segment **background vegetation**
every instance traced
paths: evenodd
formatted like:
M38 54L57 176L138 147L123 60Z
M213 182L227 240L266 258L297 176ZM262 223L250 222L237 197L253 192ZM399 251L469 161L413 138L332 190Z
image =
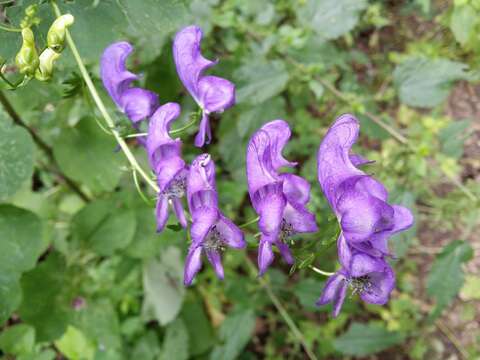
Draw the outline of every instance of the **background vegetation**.
M4 359L302 359L307 358L480 359L480 223L480 72L480 0L437 1L433 0L370 1L364 0L195 0L188 2L169 0L81 0L59 2L60 9L76 16L70 33L120 133L132 132L129 122L117 111L98 80L98 59L107 44L124 38L136 46L130 68L144 74L141 85L158 92L161 102L176 101L182 104L184 124L196 107L177 79L171 52L172 35L186 24L198 23L206 34L202 49L207 57L221 59L214 72L237 84L237 105L212 121L214 140L207 149L215 158L221 206L239 225L255 217L248 200L244 168L245 145L250 135L266 121L281 118L290 122L294 135L287 149L287 158L299 161L299 173L310 181L313 191L311 205L320 227L319 233L297 238L293 247L297 262L291 269L278 261L261 280L245 258L256 259L255 225L247 227L249 249L225 253L226 280L220 283L207 265L189 289L182 286L182 268L188 241L173 221L167 231L156 235L152 206L144 202L137 192L130 168L92 100L68 46L56 64L54 78L47 83L34 80L13 92L2 83L0 119L0 344ZM326 278L308 268L310 264L327 271L335 271L337 225L316 181L316 152L322 137L335 117L344 112L354 112L363 123L357 152L377 162L368 168L392 190L392 200L412 208L416 215L415 227L390 241L396 255L397 288L387 307L365 305L355 296L348 299L340 317L331 320L328 308L314 307ZM0 1L0 23L6 28L19 27L27 5L39 3L34 30L39 50L44 47L45 35L56 15L47 1ZM7 62L2 71L7 78L19 78L13 60L21 45L20 33L0 30L0 54ZM191 160L200 150L192 147L194 128L183 134L185 159ZM127 141L144 168L148 168L145 155L134 139Z

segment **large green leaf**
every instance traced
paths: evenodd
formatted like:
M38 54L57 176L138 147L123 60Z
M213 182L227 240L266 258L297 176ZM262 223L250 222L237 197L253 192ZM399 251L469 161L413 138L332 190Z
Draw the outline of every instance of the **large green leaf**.
M343 35L353 29L359 20L359 13L367 7L367 1L363 0L308 0L305 5L297 7L297 16L302 24L306 24L323 39L333 39Z
M353 323L346 332L336 339L334 341L334 346L337 351L345 355L362 356L373 354L400 343L405 339L402 333L389 331L382 326L377 324L367 324Z
M283 62L277 60L271 62L261 61L249 62L244 65L235 72L234 77L239 81L240 85L237 92L237 99L238 103L260 104L283 91L289 79L289 75Z
M255 325L255 312L251 309L242 309L231 314L225 319L220 328L220 338L223 344L215 347L210 356L210 360L232 360L237 359L241 352L248 343L251 338Z
M453 299L458 293L462 287L464 282L464 273L462 269L462 264L471 259L473 255L473 251L470 245L464 241L458 240L446 246L436 258L433 264L427 279L427 294L436 299L436 313L438 313L444 308L450 304Z
M32 212L9 205L0 205L0 273L10 272L11 273L19 273L32 269L35 264L42 248L42 225L40 219Z
M293 291L295 295L299 300L302 306L310 311L317 311L326 308L321 308L315 305L316 302L319 298L322 290L324 286L324 282L313 278L307 278L298 282L295 286Z
M74 360L92 360L94 357L95 348L92 342L90 342L86 336L78 329L70 325L69 324L67 330L59 340L55 341L55 345L59 351L69 359Z
M8 124L1 112L0 115L0 131L1 135L0 140L0 201L5 199L12 195L21 187L23 183L31 177L33 173L35 153L35 147L32 139L29 133L24 129L20 127Z
M410 106L430 108L436 106L446 99L450 92L453 83L458 80L468 80L470 76L467 72L467 65L445 59L410 58L405 61L396 67L394 74L394 82L398 92L401 102Z
M178 318L167 326L166 329L165 336L162 348L162 353L158 360L168 360L172 359L179 360L187 360L189 357L189 335L186 324L179 318Z
M153 320L157 320L162 326L174 320L178 314L181 308L185 292L185 288L183 284L183 263L180 257L180 250L175 247L169 247L163 251L158 259L153 259L145 263L143 271L144 299L142 310L143 317L146 321Z
M61 169L69 176L87 186L95 192L111 191L118 183L120 179L121 173L120 167L123 161L122 154L115 151L116 143L112 136L104 133L93 118L88 117L83 119L73 128L68 128L63 131L55 143L53 148L55 157Z
M116 250L124 248L129 245L134 236L136 228L136 215L134 211L127 206L121 199L114 198L107 200L98 200L89 204L80 211L74 218L72 227L75 237L98 254L106 256L112 255Z
M188 324L187 329L189 337L189 352L192 356L204 353L213 346L215 339L214 333L212 327L204 309L203 303L200 299L192 299L185 302L182 308L181 317L184 323Z
M19 282L19 277L16 273L12 273L0 271L0 325L4 323L18 307L20 304L22 296L21 288Z
M469 42L470 38L471 40L475 34L475 27L480 24L479 15L475 8L468 4L463 4L459 6L455 6L450 21L450 27L456 39L460 44L464 45Z
M57 253L50 253L46 260L42 262L34 269L22 276L21 283L23 294L23 300L19 310L19 314L24 323L30 324L35 327L37 335L37 341L51 341L60 337L66 329L71 315L71 283L67 276L65 263L62 257Z
M5 353L18 356L27 354L32 353L35 342L35 329L29 325L23 324L19 324L14 326L6 328L0 335L0 349Z

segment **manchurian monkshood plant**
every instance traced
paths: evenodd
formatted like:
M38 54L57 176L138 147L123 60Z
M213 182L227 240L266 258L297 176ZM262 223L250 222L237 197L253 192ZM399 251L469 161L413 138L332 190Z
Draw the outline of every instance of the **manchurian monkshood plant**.
M131 85L139 77L126 69L126 60L134 48L124 41L111 44L106 48L101 59L101 77L105 88L117 106L131 121L133 127L138 130L144 121L148 129L146 137L138 137L138 142L145 148L158 188L156 211L157 231L163 231L169 218L169 211L173 211L180 225L188 231L191 242L186 259L184 273L184 285L190 285L201 268L204 254L221 280L225 277L220 254L227 248L242 249L247 245L242 230L223 214L219 206L214 158L208 153L199 154L189 165L182 157L182 139L172 137L171 124L180 116L181 108L177 103L160 104L156 93ZM345 114L336 119L320 143L318 151L318 182L339 223L340 231L337 243L340 269L330 276L316 305L333 304L333 316L338 316L349 288L368 304L385 304L395 286L395 274L389 261L395 256L389 251L388 240L394 234L409 228L414 220L410 209L388 203L388 190L378 181L360 169L371 162L353 153L351 149L359 134L359 122L353 115ZM283 158L282 153L291 136L290 124L283 120L274 120L265 124L252 135L246 150L246 173L251 203L257 215L259 232L258 257L259 276L263 275L274 260L274 249L278 250L286 263L293 264L295 260L288 246L289 238L297 233L313 233L319 231L314 215L308 208L311 186L304 178L289 172L282 172L282 168L295 167L296 163ZM213 140L209 114L223 112L235 104L235 85L227 79L205 74L206 70L214 67L218 61L210 61L201 55L202 30L197 26L188 26L177 33L173 42L173 56L179 78L200 108L200 122L194 145L202 148Z

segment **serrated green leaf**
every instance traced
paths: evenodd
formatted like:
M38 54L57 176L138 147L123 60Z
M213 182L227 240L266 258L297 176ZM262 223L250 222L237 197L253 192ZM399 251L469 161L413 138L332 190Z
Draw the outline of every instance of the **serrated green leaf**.
M97 193L107 191L111 191L119 182L121 175L120 167L123 161L122 154L115 152L116 144L114 138L103 132L93 118L88 117L83 119L73 128L65 129L54 144L53 150L55 158L61 169L65 174L87 186L93 191Z
M363 356L376 353L403 342L404 338L403 334L389 331L382 326L377 324L367 324L353 323L346 332L334 340L334 348L339 352L346 355Z
M243 309L230 314L229 314L220 327L220 338L223 344L215 347L210 356L210 360L234 360L238 357L251 338L255 325L255 312L251 309Z
M0 201L4 200L14 194L22 185L26 181L32 177L34 166L35 146L29 133L21 127L8 124L0 112L0 131L2 135L0 139Z
M18 324L11 327L6 328L0 335L0 350L7 354L19 356L28 354L32 352L34 347L35 341L35 329L31 326L24 324Z
M36 329L37 341L51 341L56 339L62 335L66 329L71 315L71 292L70 283L66 273L66 266L64 261L58 253L50 253L45 261L41 262L36 268L27 273L22 276L21 283L23 294L23 300L18 311L21 318L25 323L33 325Z
M458 80L469 80L469 75L467 72L468 66L462 63L452 61L445 59L429 59L417 57L419 58L410 58L397 66L393 74L396 87L401 101L409 106L429 108L436 106L445 100L449 94L454 82Z
M174 247L169 247L163 251L158 259L153 259L145 263L143 270L143 283L145 295L142 307L142 314L145 321L156 320L162 325L169 323L174 320L180 311L185 293L185 288L183 284L183 263L180 257L180 252L178 248Z
M283 62L278 61L267 62L259 61L249 62L244 65L235 72L234 77L242 84L237 91L237 99L238 103L260 104L282 92L285 88L289 79L289 75Z
M427 294L436 300L436 312L438 313L451 303L451 302L461 289L464 282L464 273L462 269L462 264L471 259L473 255L473 251L470 245L464 241L456 240L445 247L442 251L436 258L428 275L426 286Z
M366 0L308 0L305 5L296 7L297 15L301 24L306 24L322 38L326 40L337 38L345 34L354 28L358 21L360 12L366 8L368 4Z

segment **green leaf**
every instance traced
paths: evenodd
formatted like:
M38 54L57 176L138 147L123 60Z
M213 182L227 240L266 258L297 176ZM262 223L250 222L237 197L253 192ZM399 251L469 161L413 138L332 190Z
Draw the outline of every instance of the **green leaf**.
M136 215L133 209L127 209L127 204L121 199L114 198L109 200L98 200L89 204L85 207L74 217L72 226L73 232L77 239L85 244L94 251L100 255L109 256L113 254L116 250L124 248L129 245L134 237L136 229Z
M179 360L187 360L189 357L189 334L186 325L181 319L177 319L169 324L166 328L165 336L162 348L162 353L158 360L168 360L172 359Z
M65 263L62 257L57 253L50 253L45 261L41 262L37 267L29 272L24 274L21 280L21 284L23 292L23 300L19 310L20 318L26 323L34 326L37 334L37 340L38 342L55 340L63 334L67 327L71 313L70 281L67 276Z
M123 154L115 152L116 143L113 137L103 132L93 118L88 117L83 119L73 128L68 128L63 131L55 143L53 149L55 158L63 172L75 180L89 187L92 191L97 193L113 190L120 180L121 174L120 167L123 161Z
M298 18L301 24L306 24L322 38L326 40L337 38L345 34L354 28L358 21L360 12L366 8L368 4L366 0L308 0L305 5L296 7Z
M241 85L239 87L237 91L237 99L238 103L260 104L282 92L285 88L289 79L289 75L283 62L277 60L272 62L260 61L252 61L245 64L235 72L234 76Z
M158 359L158 355L160 354L160 347L158 339L156 333L153 331L148 331L137 341L129 358L131 359L154 360Z
M443 102L448 96L454 82L458 80L469 80L469 75L466 71L468 67L465 64L444 59L409 58L405 61L396 67L393 75L395 85L397 88L401 102L414 107L418 107L431 108Z
M450 20L450 28L454 34L455 38L460 44L464 45L469 42L470 39L474 34L475 27L479 24L478 13L473 7L468 4L465 4L460 6L455 6L455 7Z
M94 355L95 349L93 345L85 336L80 330L70 325L69 325L66 332L59 340L55 341L55 345L61 353L69 359L74 360L89 360L93 359Z
M0 205L0 273L10 272L19 273L29 270L33 268L40 254L42 247L42 225L40 219L32 212L9 205Z
M467 120L462 120L458 121L455 121L451 123L445 128L442 129L439 134L439 139L441 143L442 154L443 153L448 156L458 159L462 156L464 149L464 143L468 135L467 131L471 124L471 121Z
M315 302L319 299L321 292L324 286L324 281L317 280L312 278L306 278L297 283L294 288L293 292L300 302L301 306L311 311L317 311L322 310L322 308L315 306Z
M174 320L180 311L185 293L185 288L183 284L183 263L180 256L180 250L175 247L169 247L163 251L158 259L153 259L145 263L143 271L144 299L142 310L142 315L146 321L157 320L162 326Z
M12 355L24 355L28 354L32 352L35 344L35 329L31 326L24 324L18 324L11 327L6 328L0 335L0 349L5 353Z
M435 313L438 313L451 303L453 299L458 293L462 287L464 282L464 273L461 265L471 259L473 255L473 251L470 245L464 241L456 240L446 246L436 258L428 275L426 286L427 294L436 299L436 304Z
M13 273L0 271L0 325L4 324L15 310L17 309L21 302L22 297L22 293L21 288L19 282L19 275Z
M0 140L0 201L4 200L14 194L22 185L26 181L32 177L34 166L35 150L35 146L29 133L24 129L18 126L9 125L0 112L0 131L1 135Z
M193 356L202 354L212 347L215 341L214 333L209 320L205 312L203 304L201 301L192 299L184 303L181 313L181 317L184 323L188 324L187 329L189 340L189 353Z
M334 348L339 352L345 355L364 356L376 353L403 342L404 338L403 334L389 331L379 324L367 324L353 323L346 332L334 340Z
M467 301L472 300L480 300L480 279L478 276L470 274L466 276L465 283L461 290L460 295L462 299Z
M243 309L230 314L229 314L220 327L220 340L224 343L215 347L210 356L210 360L232 360L237 359L241 352L250 340L255 327L255 312L251 309Z

